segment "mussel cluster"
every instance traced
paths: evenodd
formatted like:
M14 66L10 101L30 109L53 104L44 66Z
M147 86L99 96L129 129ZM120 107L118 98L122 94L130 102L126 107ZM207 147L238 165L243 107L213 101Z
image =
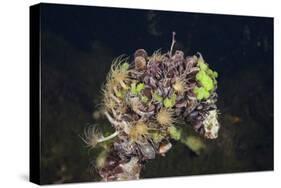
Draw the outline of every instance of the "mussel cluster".
M113 134L106 137L94 131L91 135L87 137L86 141L93 146L100 142L111 140L108 151L103 157L97 168L98 172L104 181L115 180L139 179L141 170L147 160L154 159L158 154L164 156L167 151L172 147L171 139L179 140L181 136L180 129L177 129L178 126L192 126L195 131L207 139L217 139L219 127L217 106L216 108L217 95L216 91L217 87L217 83L216 79L218 75L215 71L211 70L200 53L192 56L185 57L183 51L177 50L173 53L172 46L170 51L163 54L159 51L154 52L150 57L144 49L137 49L131 61L127 58L123 56L115 59L108 74L103 90L103 111L106 117L116 131Z

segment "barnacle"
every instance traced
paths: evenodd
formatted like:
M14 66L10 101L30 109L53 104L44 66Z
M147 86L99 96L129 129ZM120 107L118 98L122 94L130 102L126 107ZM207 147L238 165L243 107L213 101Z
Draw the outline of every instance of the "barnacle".
M175 120L174 116L173 111L165 108L162 108L156 115L156 119L158 123L162 126L169 126L173 124L174 122L175 124Z
M172 44L170 49L167 53L163 53L159 50L155 51L150 57L144 49L136 49L131 63L128 58L121 56L115 59L107 76L105 84L103 88L103 111L105 116L115 132L106 137L95 127L85 130L83 141L92 148L101 143L108 145L107 150L98 157L96 167L100 175L105 181L110 180L138 179L145 161L155 159L157 154L164 156L172 147L171 139L175 140L184 144L197 154L205 147L204 143L196 136L190 136L186 137L186 127L191 126L195 132L207 139L213 139L217 138L220 125L218 121L218 111L216 106L217 96L216 90L218 73L210 68L200 53L191 56L185 57L183 51L177 50L173 53L175 41L175 33L173 32ZM109 140L113 140L110 142L105 142Z
M150 62L162 62L162 61L164 57L163 53L162 55L161 53L161 49L159 49L155 51L149 59Z
M176 80L174 84L173 85L174 90L178 93L181 94L185 92L187 88L186 84L187 85L184 79L185 78L176 78Z
M102 137L100 133L97 129L96 126L90 126L84 130L84 136L80 138L82 138L82 139L88 147L94 148L97 144L99 139L103 138Z
M135 66L137 70L144 70L146 66L146 62L145 58L141 56L137 56L134 61L135 62Z
M146 136L148 133L148 127L146 123L141 121L138 121L133 127L132 125L132 129L131 127L129 134L129 137L134 141L140 140L142 136Z
M111 70L107 78L107 83L106 88L109 90L119 85L125 89L128 89L127 85L125 83L129 78L129 73L128 71L129 65L127 62L128 59L123 57L122 55L114 60L112 66L111 65Z
M103 96L104 95L102 102L103 107L104 106L106 110L108 110L112 109L116 107L116 100L113 99L105 89L103 92Z

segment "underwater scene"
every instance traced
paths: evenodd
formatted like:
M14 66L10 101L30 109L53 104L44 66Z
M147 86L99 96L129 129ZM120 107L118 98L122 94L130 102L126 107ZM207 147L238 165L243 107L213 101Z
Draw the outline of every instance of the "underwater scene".
M273 170L273 58L273 18L163 11L49 4L41 4L40 30L41 40L41 86L42 108L40 175L42 184L130 180L152 178L214 174L261 171Z

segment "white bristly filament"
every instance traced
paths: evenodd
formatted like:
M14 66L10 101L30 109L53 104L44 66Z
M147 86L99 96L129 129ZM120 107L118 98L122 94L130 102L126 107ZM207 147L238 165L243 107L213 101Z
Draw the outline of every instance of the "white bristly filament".
M170 56L171 58L172 56L172 52L174 45L176 42L175 37L176 33L174 32L171 34L173 35L172 38L172 42L169 54Z
M117 136L119 133L120 132L116 131L114 133L106 137L101 138L97 140L98 143L106 141L111 139Z

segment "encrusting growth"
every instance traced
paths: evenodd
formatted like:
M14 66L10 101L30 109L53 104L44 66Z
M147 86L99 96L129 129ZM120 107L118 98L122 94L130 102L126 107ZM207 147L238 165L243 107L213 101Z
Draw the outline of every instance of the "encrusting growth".
M178 141L183 140L188 144L192 144L192 139L183 139L182 128L185 126L190 126L200 135L207 139L213 139L217 138L220 125L218 121L218 111L216 106L217 96L216 90L218 73L212 70L205 61L200 53L190 56L185 57L183 51L177 50L174 53L175 37L175 32L173 32L172 44L170 49L167 53L163 53L159 50L154 52L150 57L144 49L137 49L130 63L129 58L122 56L115 59L108 74L103 90L103 108L104 114L116 132L104 137L95 127L89 129L85 131L85 135L84 142L92 148L101 143L107 144L107 148L106 152L102 152L97 159L96 169L104 181L138 179L140 178L140 173L146 161L153 159L158 155L164 156L172 148L171 139ZM177 125L179 121L186 123Z

